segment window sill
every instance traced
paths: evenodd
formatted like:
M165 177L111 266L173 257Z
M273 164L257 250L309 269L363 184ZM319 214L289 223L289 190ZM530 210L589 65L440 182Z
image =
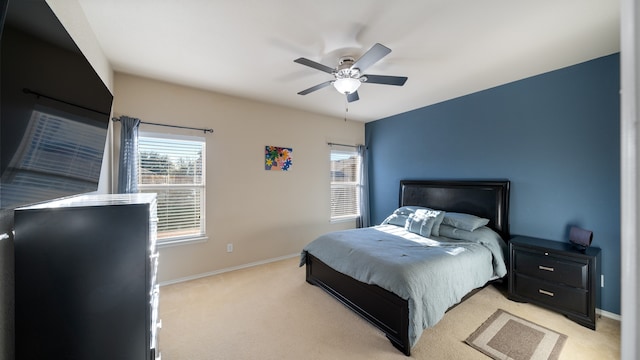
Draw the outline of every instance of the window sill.
M331 224L338 223L343 223L347 222L356 221L357 219L357 217L347 217L349 218L345 218L331 219L330 222Z
M208 241L208 236L204 235L204 236L193 237L176 239L170 240L161 241L156 243L156 247L159 249L169 247L192 244L197 243L204 242Z

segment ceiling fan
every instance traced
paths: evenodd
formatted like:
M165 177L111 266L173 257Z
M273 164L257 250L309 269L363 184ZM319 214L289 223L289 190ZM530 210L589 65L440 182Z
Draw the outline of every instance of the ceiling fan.
M362 83L369 83L402 86L406 82L407 77L364 74L363 71L378 61L391 52L391 50L383 45L376 43L364 54L357 60L349 56L340 58L338 65L335 69L305 58L299 58L293 61L330 74L335 77L335 79L321 83L302 91L298 92L299 95L305 95L333 84L338 92L346 95L348 103L359 100L359 96L357 90Z

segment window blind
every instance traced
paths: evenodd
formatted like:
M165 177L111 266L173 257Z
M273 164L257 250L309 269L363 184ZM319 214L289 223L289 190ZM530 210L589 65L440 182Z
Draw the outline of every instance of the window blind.
M139 188L141 192L148 192L157 193L158 235L159 242L189 237L203 236L205 234L204 221L205 177L204 165L205 143L203 139L194 140L170 138L159 135L144 134L139 137Z
M331 171L331 220L337 220L355 218L360 215L359 200L360 172L360 158L358 154L355 150L336 149L332 148L330 153Z
M2 188L2 197L3 205L34 202L63 195L94 191L100 175L100 165L103 153L105 129L64 117L33 109L29 120L28 133L23 137L13 158L9 159L9 163L3 175Z

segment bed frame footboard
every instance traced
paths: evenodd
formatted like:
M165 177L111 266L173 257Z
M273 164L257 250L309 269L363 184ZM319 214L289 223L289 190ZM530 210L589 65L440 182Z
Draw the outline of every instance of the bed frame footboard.
M408 336L409 309L407 300L403 299L392 293L375 285L364 284L331 268L311 254L306 254L306 281L321 288L385 333L386 336L394 346L406 355L410 357L410 348Z

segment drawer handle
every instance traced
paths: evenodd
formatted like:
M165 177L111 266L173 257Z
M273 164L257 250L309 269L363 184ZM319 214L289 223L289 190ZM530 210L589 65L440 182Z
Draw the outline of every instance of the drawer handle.
M540 289L537 291L541 294L547 295L553 297L554 295L554 293L552 292L541 289Z
M538 266L539 270L543 270L553 272L554 270L554 268L552 267L548 267L540 265Z

